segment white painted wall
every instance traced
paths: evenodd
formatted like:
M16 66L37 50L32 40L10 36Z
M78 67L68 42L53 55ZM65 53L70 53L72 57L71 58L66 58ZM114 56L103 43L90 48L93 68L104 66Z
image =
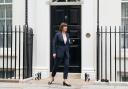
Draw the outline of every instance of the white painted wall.
M47 0L36 0L36 11L33 13L36 13L36 23L37 39L37 60L36 58L37 62L36 71L42 71L42 76L44 77L48 77L49 75L50 61L49 63L50 59L50 9L48 3L47 5Z
M16 25L24 25L25 23L25 0L13 0L13 24Z
M36 15L37 15L36 11L37 7L35 6L37 6L36 2L37 4L36 0L28 0L28 22L29 28L30 26L33 30L34 35L33 40L33 68L35 68L37 65L37 34L36 21L36 17L37 19ZM35 71L36 70L34 70L34 71Z
M121 19L120 21L121 17L121 0L100 0L100 25L104 25L108 26L112 25L113 26L122 24L121 23Z

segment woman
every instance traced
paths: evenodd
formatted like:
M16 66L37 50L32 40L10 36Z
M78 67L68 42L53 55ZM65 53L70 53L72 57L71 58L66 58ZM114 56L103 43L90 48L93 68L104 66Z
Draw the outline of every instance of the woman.
M68 74L69 58L69 46L70 42L69 35L67 32L68 28L67 30L68 26L67 28L67 23L63 23L65 22L61 23L59 28L59 32L56 33L53 41L53 51L54 65L52 70L51 79L48 83L48 84L52 84L53 80L54 82L54 77L55 77L58 65L63 61L64 61L64 71L63 80L64 78L63 85L66 86L71 86L68 82L67 80Z

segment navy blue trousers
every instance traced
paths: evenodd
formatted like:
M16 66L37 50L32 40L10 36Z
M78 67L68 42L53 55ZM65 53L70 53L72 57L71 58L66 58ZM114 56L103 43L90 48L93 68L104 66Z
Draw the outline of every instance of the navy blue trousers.
M54 65L52 71L52 77L55 77L58 67L62 62L63 60L64 62L64 68L63 79L67 79L68 75L69 65L69 57L65 51L64 56L63 58L58 58L58 56L55 60L54 58Z

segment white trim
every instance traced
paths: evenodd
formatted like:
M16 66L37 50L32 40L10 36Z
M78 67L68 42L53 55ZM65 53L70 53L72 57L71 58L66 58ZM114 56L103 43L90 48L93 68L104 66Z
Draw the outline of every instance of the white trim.
M0 3L0 5L12 5L12 3Z
M121 17L121 19L128 19L128 17Z
M82 0L81 2L48 2L49 5L79 5L83 4Z
M120 2L124 3L128 2L128 1L122 1Z

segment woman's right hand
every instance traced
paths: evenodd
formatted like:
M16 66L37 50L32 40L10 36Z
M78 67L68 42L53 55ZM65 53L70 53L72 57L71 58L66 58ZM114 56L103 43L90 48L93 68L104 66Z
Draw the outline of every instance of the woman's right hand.
M56 53L53 53L53 57L55 60L56 56Z

